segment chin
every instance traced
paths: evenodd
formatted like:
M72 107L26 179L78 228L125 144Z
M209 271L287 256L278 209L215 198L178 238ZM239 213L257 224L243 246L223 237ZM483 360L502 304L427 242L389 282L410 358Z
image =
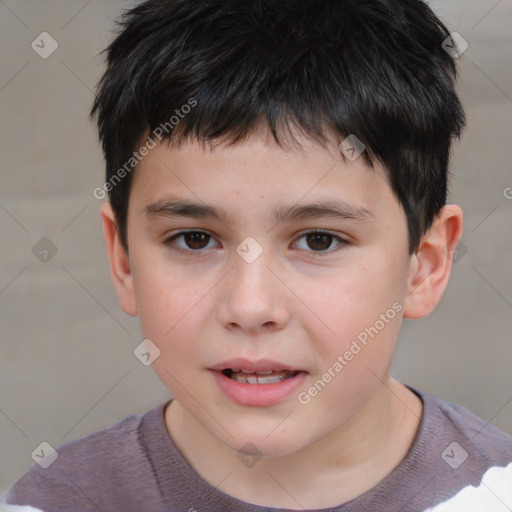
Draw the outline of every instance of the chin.
M242 433L240 430L233 432L234 437L223 434L221 441L224 445L239 455L239 457L247 456L260 457L282 457L290 455L298 451L307 444L307 440L294 438L293 434L289 432L267 436L267 433L261 429L248 429Z

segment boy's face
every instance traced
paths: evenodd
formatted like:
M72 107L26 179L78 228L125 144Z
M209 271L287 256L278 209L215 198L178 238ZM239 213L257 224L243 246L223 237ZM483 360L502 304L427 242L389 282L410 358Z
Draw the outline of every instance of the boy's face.
M135 171L129 202L128 227L129 264L133 295L124 301L125 312L139 315L143 334L162 351L152 365L159 377L185 411L224 444L236 451L251 441L263 455L283 455L297 451L335 429L361 408L386 381L402 319L401 310L410 287L411 273L406 216L393 193L382 166L367 167L362 157L345 162L335 146L330 152L303 140L303 149L284 150L261 133L238 145L203 150L199 144L188 143L179 149L160 145L150 151ZM212 369L235 357L257 362L266 358L302 372L298 376L258 391L259 384L240 384ZM358 213L354 216L297 217L277 222L272 212L326 201L345 203L345 209ZM230 220L165 215L164 201L190 202L226 211ZM205 233L179 237L171 243L165 241L182 229ZM326 231L333 237L310 234L316 230Z

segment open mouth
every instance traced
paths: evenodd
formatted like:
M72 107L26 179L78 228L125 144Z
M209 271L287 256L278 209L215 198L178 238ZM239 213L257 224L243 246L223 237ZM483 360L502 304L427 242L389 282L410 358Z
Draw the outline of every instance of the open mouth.
M274 371L272 370L256 372L248 372L241 370L227 368L221 372L227 377L241 383L252 384L273 384L278 383L296 376L301 372L288 370Z
M269 407L291 398L294 392L303 385L309 373L304 370L298 370L301 366L265 359L256 361L243 358L237 358L220 363L208 369L213 377L213 381L221 392L231 401L242 406L255 407Z

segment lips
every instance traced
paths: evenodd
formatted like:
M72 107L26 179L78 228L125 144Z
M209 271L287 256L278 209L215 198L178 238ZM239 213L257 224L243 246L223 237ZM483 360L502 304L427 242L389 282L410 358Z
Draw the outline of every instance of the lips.
M243 358L235 358L217 364L208 368L218 389L230 400L239 405L254 407L265 407L275 405L291 397L296 390L305 382L308 372L297 366L269 359L261 359L253 361Z

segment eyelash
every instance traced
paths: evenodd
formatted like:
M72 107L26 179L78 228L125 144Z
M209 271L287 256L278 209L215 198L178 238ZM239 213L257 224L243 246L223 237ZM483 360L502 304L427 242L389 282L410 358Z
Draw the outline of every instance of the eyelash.
M189 249L187 250L176 247L171 247L171 242L175 241L178 238L186 234L198 233L207 235L208 237L213 238L210 234L203 231L195 230L190 230L188 231L181 231L173 235L165 240L163 243L177 253L187 256L194 256L194 253L199 253L203 251L203 249ZM314 234L326 235L338 241L341 244L334 250L319 252L321 251L309 251L316 257L322 257L330 255L340 250L345 246L349 245L348 241L338 236L326 231L316 230L315 230L300 234L299 239L309 235L316 235Z

